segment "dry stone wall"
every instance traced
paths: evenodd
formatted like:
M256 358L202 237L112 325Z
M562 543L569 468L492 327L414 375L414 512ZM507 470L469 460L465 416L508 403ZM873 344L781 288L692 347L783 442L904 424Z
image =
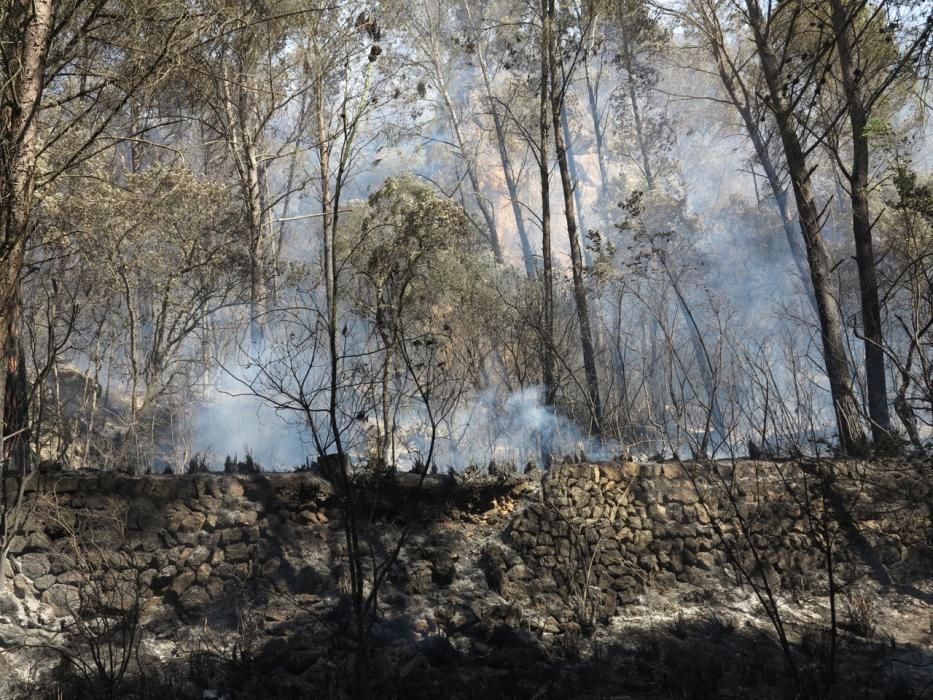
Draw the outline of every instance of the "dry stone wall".
M647 586L662 587L681 582L701 585L715 579L737 579L736 563L755 571L751 549L759 548L766 563L765 573L772 581L790 587L812 585L820 571L819 552L814 549L805 510L819 514L821 504L810 497L801 504L788 494L774 470L765 465L739 465L735 473L711 475L702 465L690 465L688 473L680 464L567 464L552 469L544 479L540 499L513 518L505 540L519 553L542 589L550 586L579 596L586 588L615 593L622 604Z
M488 487L444 477L428 476L422 496L435 526L469 529L482 522L487 542L481 563L489 589L515 600L582 601L609 613L648 586L662 587L681 582L699 585L737 579L736 566L752 571L753 547L764 553L765 575L780 587L803 588L818 584L823 554L814 544L813 517L819 518L823 502L811 487L788 485L786 468L759 462L718 468L714 475L701 465L602 463L554 466L542 479L520 477ZM189 621L228 607L246 583L260 581L272 591L309 600L338 590L345 560L339 513L328 482L314 473L255 475L130 476L111 472L67 472L40 476L32 483L34 512L27 529L12 541L6 573L17 599L30 616L41 621L72 614L88 584L102 585L102 571L112 578L124 606L131 597L145 599L148 614ZM417 551L412 546L400 560L407 571L391 580L414 591L433 585L449 585L456 575L469 575L441 545ZM399 474L385 489L375 517L391 519L396 487L410 475ZM860 558L838 539L837 562ZM878 550L893 561L905 557L894 544ZM830 534L843 538L849 534L833 519ZM881 519L870 520L873 531L883 531Z
M112 472L47 475L33 485L33 515L25 531L13 540L7 565L15 594L36 618L73 615L82 602L79 593L90 585L106 587L126 605L133 599L144 602L148 613L169 619L190 617L207 612L214 605L226 607L247 581L262 579L283 592L302 594L313 590L339 544L330 535L325 505L329 496L327 484L313 475L297 474L250 478L222 475L174 476L130 476Z

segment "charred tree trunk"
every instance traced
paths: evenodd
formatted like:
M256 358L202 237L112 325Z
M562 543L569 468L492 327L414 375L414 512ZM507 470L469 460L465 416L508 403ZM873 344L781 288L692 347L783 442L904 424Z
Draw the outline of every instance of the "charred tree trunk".
M768 43L764 20L757 0L745 0L755 40L759 60L768 89L770 106L776 118L795 195L802 234L807 254L811 280L819 316L824 362L830 387L841 451L848 455L856 455L863 451L865 438L854 393L851 369L846 351L843 320L836 300L832 292L832 268L821 230L820 213L815 201L807 160L799 140L791 111L782 93L780 70L779 64Z
M28 473L30 465L30 437L29 404L30 394L21 335L22 329L21 306L17 298L13 313L4 318L6 339L4 353L4 364L6 376L3 399L3 435L5 440L3 453L8 467L12 472L21 477Z
M599 385L585 284L582 255L577 230L572 183L561 124L561 113L564 95L558 71L554 30L555 0L547 0L547 59L545 68L549 74L551 115L556 154L563 192L565 216L570 247L574 298L579 325L591 420L590 431L596 435L601 435L603 419Z
M850 18L841 0L831 0L833 27L842 75L842 82L849 116L853 151L851 169L846 175L849 182L852 213L852 226L859 277L864 343L866 384L869 415L873 439L877 443L883 440L891 430L887 391L883 332L869 202L869 146L867 133L868 115L860 90L849 33Z
M550 41L551 24L548 12L548 0L541 0L542 14L542 32L540 50L538 129L539 135L538 158L541 198L542 262L543 271L542 314L542 376L545 392L545 406L555 405L556 391L554 375L553 267L551 249L551 224L548 143L549 136L548 105L548 48ZM545 467L550 457L550 444L543 448Z

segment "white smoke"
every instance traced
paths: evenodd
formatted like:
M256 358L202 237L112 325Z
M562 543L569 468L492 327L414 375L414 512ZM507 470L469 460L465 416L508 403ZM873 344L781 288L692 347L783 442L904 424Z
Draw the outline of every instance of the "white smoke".
M311 452L306 424L297 412L276 407L258 388L256 365L245 361L228 364L217 380L206 390L193 418L193 451L202 455L210 467L216 469L222 468L225 456L238 456L241 460L248 454L267 471L289 470L304 463Z
M238 456L242 460L248 453L267 470L278 471L292 468L303 463L309 453L309 448L303 439L304 430L300 422L276 412L261 398L248 395L235 395L217 392L196 413L194 421L194 450L207 456L209 467L220 468L226 456Z
M623 451L615 441L604 441L587 435L570 419L544 404L542 386L532 386L510 393L499 388L489 388L464 402L438 426L432 461L439 471L461 470L472 464L485 468L492 459L500 464L511 463L521 470L529 461L541 465L545 448L556 460L568 455L593 459L611 459ZM206 455L209 466L219 470L226 455L243 457L248 453L268 471L291 470L316 456L307 438L307 428L295 413L275 411L264 398L243 393L241 383L232 379L209 393L194 419L194 450ZM405 471L426 458L430 448L430 426L419 411L411 409L398 417L395 434L397 468ZM366 457L363 449L352 455L356 462Z
M522 469L529 460L540 465L547 448L554 458L569 455L594 459L609 459L620 454L620 446L613 441L604 441L585 434L574 421L545 405L543 387L531 386L512 392L496 387L490 387L463 401L441 425L435 440L433 463L441 470L452 469L461 470L471 464L485 468L492 459L500 464L511 463ZM413 412L399 421L398 436L408 452L398 459L400 468L417 459L424 459L430 448L430 433L421 415Z

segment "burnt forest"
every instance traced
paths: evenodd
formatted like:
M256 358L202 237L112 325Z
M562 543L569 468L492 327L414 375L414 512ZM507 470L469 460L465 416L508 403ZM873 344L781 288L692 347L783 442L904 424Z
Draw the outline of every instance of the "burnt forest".
M4 0L0 2L0 700L552 700L850 700L933 700L933 7L924 0Z

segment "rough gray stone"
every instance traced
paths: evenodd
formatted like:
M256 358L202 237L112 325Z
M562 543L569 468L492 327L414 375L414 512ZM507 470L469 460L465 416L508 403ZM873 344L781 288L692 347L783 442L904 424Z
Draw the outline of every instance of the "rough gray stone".
M22 573L27 577L34 580L39 578L49 573L51 569L51 562L49 556L46 554L35 552L21 555L17 558L17 562Z

